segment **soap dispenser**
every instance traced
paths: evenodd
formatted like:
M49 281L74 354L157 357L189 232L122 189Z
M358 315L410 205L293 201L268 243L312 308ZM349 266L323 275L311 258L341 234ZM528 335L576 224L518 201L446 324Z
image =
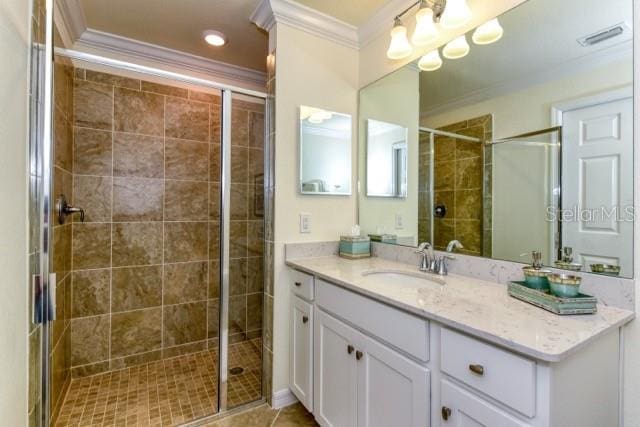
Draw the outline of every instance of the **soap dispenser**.
M532 264L522 268L525 279L526 286L534 289L545 290L545 291L549 289L548 275L552 273L550 270L543 268L542 257L541 251L534 250L530 253L532 257ZM525 253L520 256L525 256L529 253Z

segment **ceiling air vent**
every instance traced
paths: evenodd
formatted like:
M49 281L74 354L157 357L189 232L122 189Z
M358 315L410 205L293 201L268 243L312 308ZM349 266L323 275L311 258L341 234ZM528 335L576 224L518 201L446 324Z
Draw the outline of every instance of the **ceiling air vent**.
M578 39L578 43L580 43L583 47L587 47L595 45L613 38L620 38L621 42L623 38L619 37L625 33L630 34L630 29L626 23L621 23L611 27L601 30L595 33ZM629 37L624 37L625 40Z

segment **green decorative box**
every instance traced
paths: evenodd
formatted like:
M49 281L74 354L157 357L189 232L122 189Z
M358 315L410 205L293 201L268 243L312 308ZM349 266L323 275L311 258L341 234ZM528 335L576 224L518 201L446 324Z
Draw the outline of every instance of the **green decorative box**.
M370 257L370 239L366 236L340 236L339 253L340 256L350 259L357 259Z
M579 294L575 297L569 298L561 298L546 292L528 287L524 281L511 281L508 286L508 292L510 296L539 307L559 315L594 314L597 310L597 298L584 294Z

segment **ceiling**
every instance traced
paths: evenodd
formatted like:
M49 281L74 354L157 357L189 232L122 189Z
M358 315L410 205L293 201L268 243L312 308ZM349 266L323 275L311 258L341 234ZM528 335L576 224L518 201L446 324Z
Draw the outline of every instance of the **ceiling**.
M464 104L464 99L472 99L474 103L481 101L478 94L495 95L500 88L518 89L517 85L534 82L544 74L550 79L557 72L568 70L574 72L597 65L593 57L606 49L618 49L631 53L631 30L620 36L590 47L582 47L576 40L625 21L632 26L632 0L609 0L605 2L598 0L530 0L500 16L500 22L504 29L504 37L494 45L482 46L472 44L469 33L467 38L471 47L470 55L458 60L445 60L442 68L435 72L421 72L420 77L420 92L421 112L445 111L444 106L453 104L457 108Z
M81 0L88 28L121 36L223 62L265 72L268 46L268 35L248 20L260 0ZM201 34L206 29L219 30L227 36L228 42L225 46L216 48L205 43Z
M355 26L359 26L374 14L374 12L389 0L295 0L299 3L319 11L323 13L334 17L340 20Z

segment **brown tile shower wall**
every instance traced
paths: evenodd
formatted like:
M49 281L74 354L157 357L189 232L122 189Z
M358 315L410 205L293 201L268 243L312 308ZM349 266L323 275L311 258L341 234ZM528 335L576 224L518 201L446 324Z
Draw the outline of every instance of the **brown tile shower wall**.
M490 157L485 156L483 143L436 135L434 139L433 155L434 159L433 165L434 169L433 202L434 206L442 205L446 206L447 212L445 218L434 218L434 244L437 249L444 250L450 240L457 239L464 245L463 253L474 255L486 255L491 253L491 199L484 187L490 189L491 166ZM492 140L492 115L487 115L453 124L439 129L440 130L477 138L483 141ZM428 144L421 144L420 170L428 170L428 162L432 156L424 155L422 150ZM419 209L419 221L426 223L428 218L427 209ZM429 196L425 189L425 197Z
M74 169L73 190L74 203L86 210L85 223L73 222L73 277L71 339L72 375L81 376L127 367L152 360L218 347L220 221L220 99L218 95L80 69L75 73ZM264 105L234 100L232 155L231 252L230 343L261 335L262 266L262 219L253 207L262 203L262 191L257 191L253 176L262 174L263 133L254 131L264 124Z

